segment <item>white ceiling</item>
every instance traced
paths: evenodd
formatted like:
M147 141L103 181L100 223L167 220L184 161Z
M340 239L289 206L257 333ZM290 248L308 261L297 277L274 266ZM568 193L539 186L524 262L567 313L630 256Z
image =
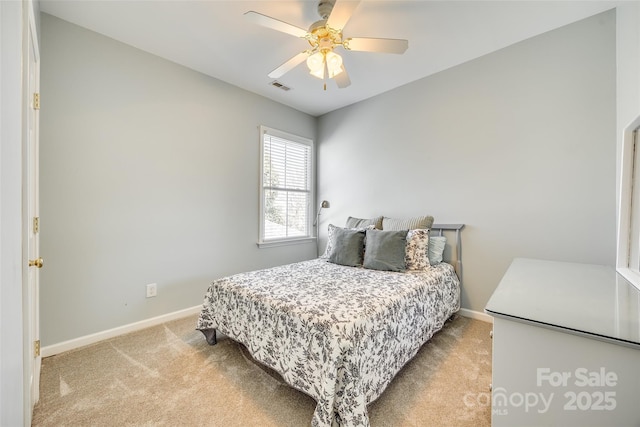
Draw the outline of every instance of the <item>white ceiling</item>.
M183 0L164 1L156 0L40 0L41 11L81 26L312 115L317 116L368 98L542 33L615 7L616 1L481 1L362 0L344 29L344 37L373 37L409 39L409 47L404 55L341 51L352 85L343 89L337 88L334 81L328 81L325 92L321 80L309 75L304 63L277 80L292 89L287 92L273 87L267 74L296 54L308 48L305 40L248 22L243 13L253 10L303 28L319 19L316 0L209 0L205 1Z

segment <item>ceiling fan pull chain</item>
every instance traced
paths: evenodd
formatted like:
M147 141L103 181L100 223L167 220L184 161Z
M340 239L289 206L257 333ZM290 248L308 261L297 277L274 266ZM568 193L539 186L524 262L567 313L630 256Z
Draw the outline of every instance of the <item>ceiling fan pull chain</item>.
M327 61L326 58L326 53L322 56L324 56L323 61L324 70L323 79L323 83L324 91L326 91L326 86L327 88L326 81L326 80L329 74Z

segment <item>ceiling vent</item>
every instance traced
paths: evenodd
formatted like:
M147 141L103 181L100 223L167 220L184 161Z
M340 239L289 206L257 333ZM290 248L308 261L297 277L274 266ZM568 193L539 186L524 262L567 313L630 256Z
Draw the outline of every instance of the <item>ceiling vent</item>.
M291 88L288 87L277 81L274 81L269 84L275 87L285 91L289 91Z

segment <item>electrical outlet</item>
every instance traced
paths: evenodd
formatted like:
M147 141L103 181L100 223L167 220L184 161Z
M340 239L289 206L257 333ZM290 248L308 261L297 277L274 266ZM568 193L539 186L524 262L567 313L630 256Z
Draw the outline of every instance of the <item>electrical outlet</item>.
M146 297L148 298L157 296L157 285L156 283L146 284Z

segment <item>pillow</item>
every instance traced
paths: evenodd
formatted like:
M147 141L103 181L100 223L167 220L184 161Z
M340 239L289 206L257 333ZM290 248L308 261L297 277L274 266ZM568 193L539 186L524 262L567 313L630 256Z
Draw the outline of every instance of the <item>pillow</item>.
M406 239L406 245L405 262L407 270L422 270L430 268L430 262L428 254L429 244L429 229L416 229L414 230L409 230Z
M329 262L342 265L351 266L355 266L362 265L363 261L365 231L342 228L335 227L334 236L333 249L329 256Z
M369 219L362 219L349 216L347 220L345 227L348 228L364 228L373 224L376 229L382 229L382 225L383 217L381 216Z
M443 258L443 254L446 244L446 236L430 236L428 243L428 247L429 259L431 266L442 262Z
M364 255L364 267L371 269L391 271L404 271L406 267L405 260L407 230L397 231L366 230L367 249Z
M327 238L327 243L326 248L324 254L319 258L324 258L328 259L333 249L334 231L337 227L333 224L329 224L327 234L328 240Z
M432 227L434 220L433 216L422 216L403 220L383 217L382 222L382 230L400 230L423 229L429 229Z
M328 237L327 244L324 254L318 258L328 259L333 249L334 234L334 230L339 228L341 228L329 223L327 235ZM375 225L369 225L369 226L358 228L351 228L349 229L360 231L364 231L367 229L373 229Z

